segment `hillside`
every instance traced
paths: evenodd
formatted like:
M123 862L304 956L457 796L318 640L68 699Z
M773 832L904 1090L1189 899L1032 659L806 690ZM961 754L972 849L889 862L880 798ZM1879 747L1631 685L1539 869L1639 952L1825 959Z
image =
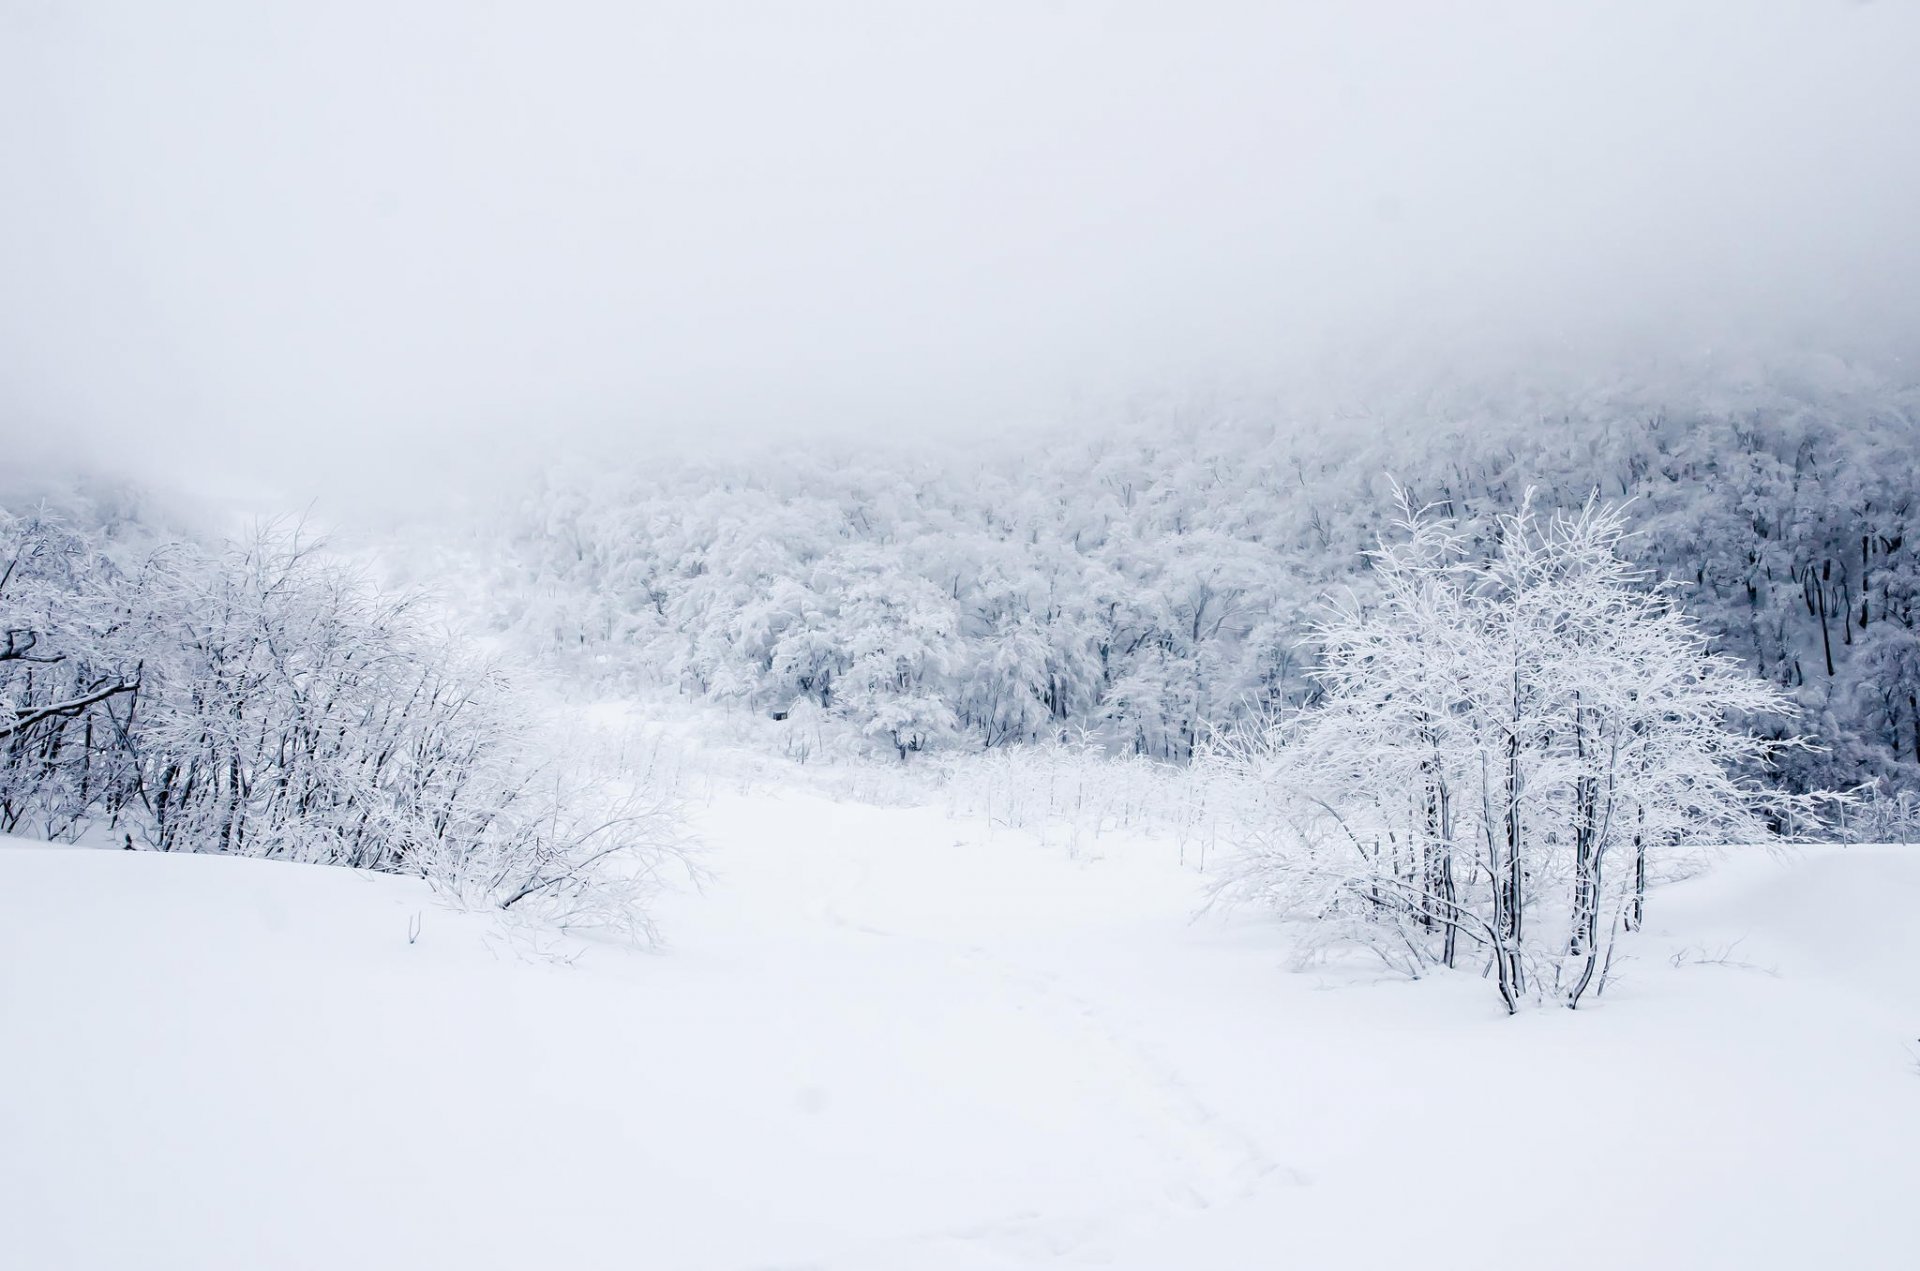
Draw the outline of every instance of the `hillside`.
M1801 717L1762 726L1814 735L1822 748L1786 757L1774 777L1795 788L1920 789L1920 398L1911 385L1835 359L1805 358L1573 381L1537 371L1512 383L1456 382L1336 403L1164 412L1097 431L943 446L927 442L773 448L715 459L566 465L520 485L508 506L482 520L469 555L434 576L565 674L626 691L663 688L794 721L792 732L889 756L1086 737L1110 750L1184 761L1212 729L1303 701L1313 692L1311 626L1328 594L1370 589L1368 551L1396 533L1395 487L1449 518L1479 553L1497 549L1497 520L1533 491L1543 509L1577 508L1595 497L1627 506L1633 558L1728 650L1792 696Z
M438 907L417 882L317 866L6 843L0 850L0 996L10 1042L0 1054L0 1217L10 1264L25 1268L622 1267L968 1271L1063 1264L1125 1267L1612 1267L1715 1267L1909 1267L1920 1178L1920 851L1894 847L1735 854L1707 876L1662 888L1623 977L1589 1008L1506 1017L1472 974L1410 984L1340 961L1295 969L1291 935L1255 914L1196 914L1209 879L1180 867L1169 843L1104 837L1069 852L985 822L767 790L716 793L698 817L714 882L663 904L664 952L572 946Z

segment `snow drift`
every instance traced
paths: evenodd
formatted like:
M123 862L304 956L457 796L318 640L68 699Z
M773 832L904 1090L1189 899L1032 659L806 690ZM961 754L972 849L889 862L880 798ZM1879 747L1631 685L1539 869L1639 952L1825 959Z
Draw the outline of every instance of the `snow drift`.
M572 963L536 955L498 917L445 912L416 881L311 865L9 844L0 849L0 1220L11 1265L36 1268L573 1267L959 1269L1095 1263L1134 1268L1280 1266L1893 1267L1910 1265L1919 1169L1920 852L1888 847L1740 855L1705 877L1663 888L1617 988L1591 1011L1505 1016L1470 973L1410 984L1330 961L1293 972L1286 939L1253 915L1191 918L1203 884L1163 842L1102 837L1072 858L1023 834L925 809L885 810L793 794L718 795L701 820L718 882L670 906L670 950L594 949Z

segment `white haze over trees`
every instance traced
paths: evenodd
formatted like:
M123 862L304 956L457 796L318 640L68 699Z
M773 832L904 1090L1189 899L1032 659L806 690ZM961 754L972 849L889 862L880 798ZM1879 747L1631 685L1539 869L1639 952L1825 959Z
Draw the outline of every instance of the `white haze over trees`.
M1920 171L1906 157L1920 128L1920 8L1882 0L1626 0L1310 3L896 5L858 0L784 7L710 0L253 4L239 0L5 0L0 13L0 426L9 441L203 488L279 492L278 508L372 489L410 506L446 499L479 478L516 486L558 446L643 459L672 444L735 448L756 438L1013 432L1076 414L1095 426L1136 395L1352 394L1380 373L1607 374L1621 356L1804 346L1909 367L1920 317Z

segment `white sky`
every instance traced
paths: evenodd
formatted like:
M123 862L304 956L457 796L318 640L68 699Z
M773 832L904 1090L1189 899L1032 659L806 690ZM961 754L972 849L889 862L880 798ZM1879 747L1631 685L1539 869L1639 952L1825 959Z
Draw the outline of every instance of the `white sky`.
M671 436L1018 426L1138 392L1271 386L1331 360L1393 359L1779 340L1902 355L1920 322L1920 1L1793 0L1074 4L458 2L0 0L0 442L18 458L27 435L79 442L125 463L216 470L293 490L389 468L411 480L451 453L450 471L613 438L637 454Z

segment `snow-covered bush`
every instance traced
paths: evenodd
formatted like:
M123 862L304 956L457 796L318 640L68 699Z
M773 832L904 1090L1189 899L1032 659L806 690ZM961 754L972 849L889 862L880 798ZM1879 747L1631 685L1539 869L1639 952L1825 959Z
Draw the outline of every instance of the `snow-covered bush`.
M1883 782L1873 782L1854 792L1854 798L1836 809L1833 825L1842 841L1857 843L1895 843L1906 845L1920 843L1920 795L1908 790L1889 791Z
M1811 811L1810 799L1769 792L1749 775L1789 745L1751 732L1744 719L1791 712L1785 694L1725 655L1712 654L1700 628L1623 556L1624 513L1591 501L1579 512L1539 517L1529 499L1494 522L1498 546L1484 559L1445 521L1402 500L1398 538L1373 551L1374 600L1349 596L1316 625L1318 700L1267 728L1226 741L1214 759L1239 784L1247 843L1231 891L1321 924L1325 934L1362 941L1408 971L1476 959L1489 966L1508 1011L1530 994L1577 1004L1603 973L1618 928L1639 924L1650 872L1670 866L1677 853L1774 838L1786 818Z
M66 838L107 831L129 846L253 856L418 874L461 902L537 911L564 925L645 932L640 899L675 841L670 807L654 794L560 756L527 701L503 672L466 653L426 618L415 598L387 596L293 531L271 530L216 551L174 540L119 565L76 532L38 520L0 521L0 549L16 565L0 592L9 658L0 661L6 752L0 799L8 826Z
M43 516L18 517L0 511L0 832L70 838L99 815L115 817L128 797L134 772L122 741L142 674L139 650L115 596L120 576L77 532Z

